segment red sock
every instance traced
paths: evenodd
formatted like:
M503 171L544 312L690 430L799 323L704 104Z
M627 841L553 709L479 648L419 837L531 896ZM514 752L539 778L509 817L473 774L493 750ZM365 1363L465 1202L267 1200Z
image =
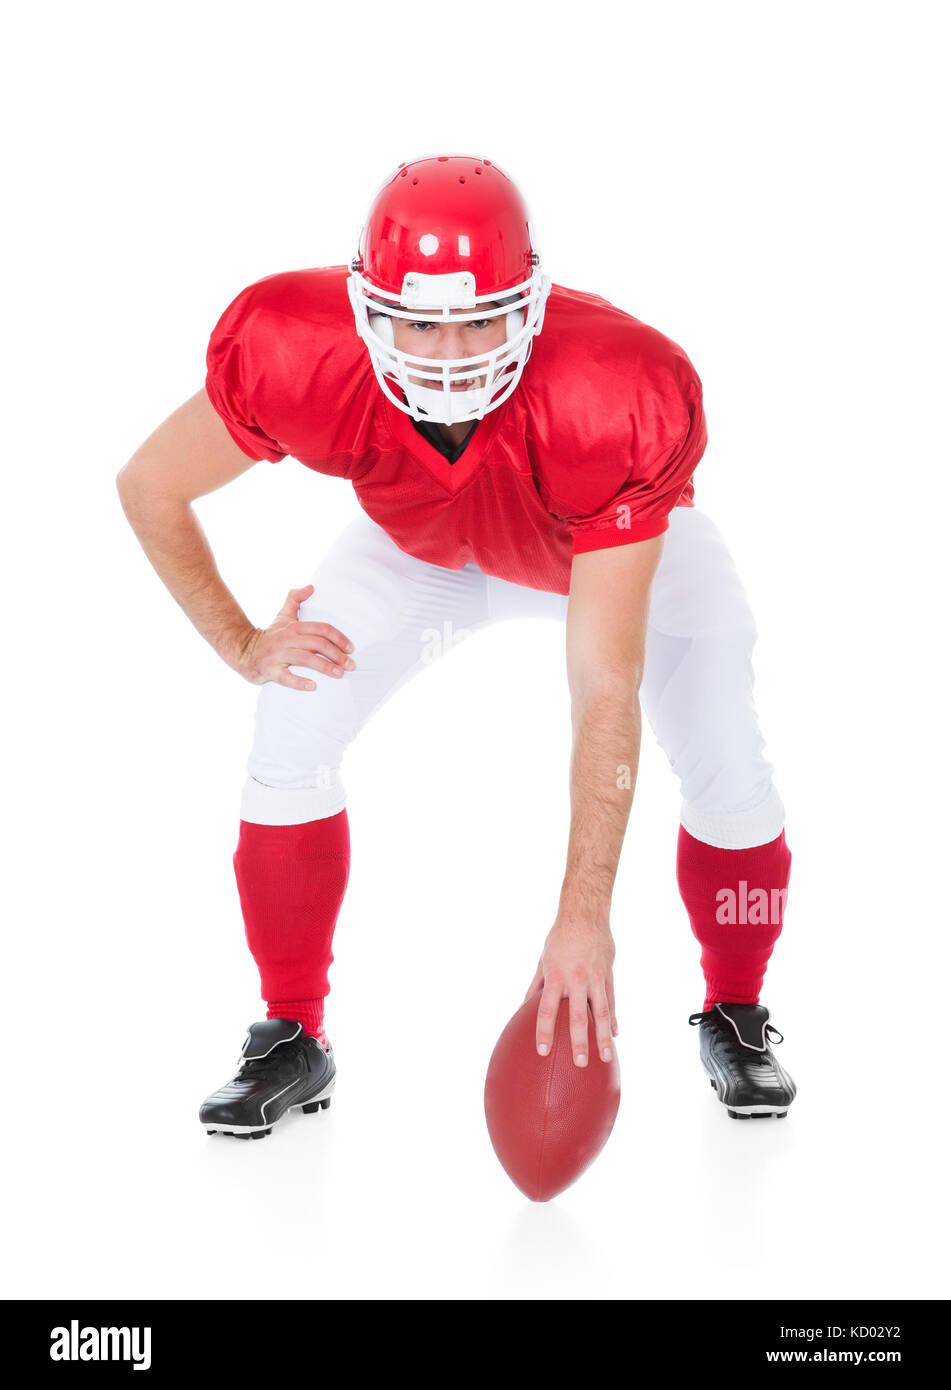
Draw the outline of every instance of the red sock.
M323 1024L324 1004L323 998L315 998L302 1000L282 1001L268 1001L267 1019L278 1018L294 1020L301 1022L304 1032L317 1038L326 1049L328 1043Z
M758 1003L768 960L782 929L791 858L783 830L775 840L747 849L722 849L697 840L681 825L679 832L677 856L677 882L690 919L692 931L701 945L701 964L706 984L705 1012L717 1002Z
M263 999L268 1002L268 1018L279 1017L300 1021L305 1031L327 1044L323 1026L323 998L329 993L328 972L331 961L333 932L349 876L350 844L346 809L333 816L299 825L273 826L241 821L238 844L233 859L248 944L260 972Z

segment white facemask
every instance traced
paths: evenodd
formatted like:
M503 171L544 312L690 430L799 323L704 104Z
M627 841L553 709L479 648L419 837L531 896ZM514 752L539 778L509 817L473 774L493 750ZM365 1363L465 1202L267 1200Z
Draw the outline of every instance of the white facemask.
M464 273L436 276L407 274L399 299L376 288L355 270L347 281L358 332L367 346L380 388L392 403L415 419L451 424L477 420L503 404L513 392L531 352L533 339L542 329L545 304L552 282L537 269L530 279L499 294L476 296L473 276ZM476 357L437 360L408 354L395 347L392 318L417 322L421 314L464 322L505 316L506 339L503 344ZM451 390L466 375L472 376L466 390Z

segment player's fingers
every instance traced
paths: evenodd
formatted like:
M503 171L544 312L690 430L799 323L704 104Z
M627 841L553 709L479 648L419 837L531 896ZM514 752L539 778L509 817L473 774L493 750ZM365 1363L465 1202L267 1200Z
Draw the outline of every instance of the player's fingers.
M277 668L272 674L265 674L265 680L296 690L314 691L317 683L306 677L290 672L287 667Z
M598 1051L602 1061L608 1062L612 1061L611 1032L611 1014L606 993L603 987L592 986L591 1001L591 1011L594 1019Z
M353 664L349 654L348 640L341 634L336 634L336 629L328 629L327 633L305 634L300 632L301 623L280 630L277 638L283 645L285 649L302 650L327 654L338 664Z
M605 982L605 990L610 1011L611 1027L611 1032L613 1036L617 1036L619 1030L618 1025L614 991L613 972L609 972Z
M356 667L352 659L342 654L339 650L332 647L329 643L324 643L322 649L314 651L290 647L282 649L277 658L282 664L304 666L337 676Z
M582 1067L587 1065L588 1057L588 996L586 983L572 983L569 993L569 1026L573 1057L575 1064Z
M313 593L313 584L290 590L280 611L279 617L285 617L296 620L298 616L298 609L301 603Z
M299 621L295 626L295 636L316 636L326 638L343 651L348 653L354 649L352 641L343 633L330 624L324 622L308 621Z
M553 1044L555 1024L563 990L561 985L548 980L542 990L536 1020L536 1047L540 1055L546 1055L550 1053Z
M336 664L351 669L356 665L349 653L349 648L343 643L347 640L341 637L339 641L333 640L330 636L322 637L318 636L304 637L292 634L287 640L296 648L327 655Z

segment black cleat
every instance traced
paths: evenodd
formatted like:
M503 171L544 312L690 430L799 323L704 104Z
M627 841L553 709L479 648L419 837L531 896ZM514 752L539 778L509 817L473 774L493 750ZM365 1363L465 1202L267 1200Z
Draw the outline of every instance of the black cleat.
M305 1113L328 1108L335 1085L335 1065L332 1047L323 1048L316 1038L304 1034L300 1022L276 1018L251 1025L244 1043L237 1076L205 1100L200 1109L199 1119L209 1134L222 1133L245 1139L260 1139L270 1134L273 1124L289 1110L299 1108Z
M769 1022L769 1010L760 1005L725 1003L717 1003L710 1011L690 1015L690 1025L699 1025L701 1060L721 1103L725 1105L730 1118L740 1119L784 1117L796 1095L795 1083L773 1055L768 1042L782 1042L782 1035Z

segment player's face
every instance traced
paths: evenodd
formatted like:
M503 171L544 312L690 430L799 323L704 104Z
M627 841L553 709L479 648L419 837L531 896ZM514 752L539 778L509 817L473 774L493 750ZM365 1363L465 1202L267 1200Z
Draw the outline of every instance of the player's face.
M506 315L500 315L493 318L454 322L454 318L468 311L454 309L449 320L424 315L417 321L393 319L394 343L397 349L417 357L439 361L447 359L477 357L482 353L500 347L506 340ZM464 369L451 369L451 375L460 377L458 386L453 382L452 391L463 391L471 386L473 376L480 366L487 367L487 361ZM439 383L411 376L410 381L415 385L423 385L431 389L439 389ZM485 383L485 371L476 377L476 385L481 388Z

